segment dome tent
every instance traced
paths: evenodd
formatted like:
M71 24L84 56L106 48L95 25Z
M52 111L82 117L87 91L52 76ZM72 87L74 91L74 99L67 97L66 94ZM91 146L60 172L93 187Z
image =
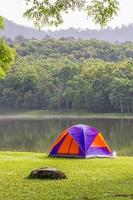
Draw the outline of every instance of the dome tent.
M77 125L75 125L63 131L61 134L54 143L51 149L49 156L69 157L89 158L96 157L112 157L112 152L104 139L102 135L97 129L87 125L79 124Z

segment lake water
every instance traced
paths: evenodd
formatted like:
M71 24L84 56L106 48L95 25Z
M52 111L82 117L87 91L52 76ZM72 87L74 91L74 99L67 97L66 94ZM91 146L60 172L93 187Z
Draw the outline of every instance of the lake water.
M0 120L0 150L23 151L46 152L50 149L51 145L63 129L66 129L72 125L81 123L90 125L96 127L103 135L110 147L117 152L118 155L133 156L133 119L80 119L76 119L72 118L72 119L38 119L33 120L27 119L23 120L13 119L8 119Z

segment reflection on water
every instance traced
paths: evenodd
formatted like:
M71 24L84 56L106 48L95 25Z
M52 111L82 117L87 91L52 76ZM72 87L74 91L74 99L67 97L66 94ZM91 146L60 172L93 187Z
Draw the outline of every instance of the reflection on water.
M81 123L90 125L95 127L102 132L105 138L112 149L117 151L119 155L133 156L133 119L47 119L43 120L0 120L0 150L9 150L26 151L47 152L53 142L63 129L70 127L72 125Z

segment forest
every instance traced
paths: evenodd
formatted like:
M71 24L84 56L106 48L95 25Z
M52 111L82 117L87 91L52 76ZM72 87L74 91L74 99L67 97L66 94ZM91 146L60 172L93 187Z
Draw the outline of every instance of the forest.
M0 107L16 109L45 109L63 111L72 111L79 110L87 112L110 112L133 113L133 42L127 42L119 44L112 44L108 42L100 41L94 39L90 40L85 40L70 38L62 38L57 40L47 36L42 40L38 40L33 38L29 40L20 35L13 40L8 39L7 41L10 46L16 50L16 58L13 65L6 75L6 77L0 80Z

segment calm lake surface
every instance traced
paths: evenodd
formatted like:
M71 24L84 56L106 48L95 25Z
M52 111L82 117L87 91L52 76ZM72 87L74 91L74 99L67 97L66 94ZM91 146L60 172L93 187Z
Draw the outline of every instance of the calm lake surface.
M51 146L51 145L63 129L65 129L72 125L77 124L81 124L81 123L90 125L95 127L102 132L103 135L111 148L116 151L118 155L133 156L133 119L85 119L81 118L75 119L74 118L70 119L52 119L37 119L33 120L29 119L8 119L0 120L0 150L23 151L47 152Z

